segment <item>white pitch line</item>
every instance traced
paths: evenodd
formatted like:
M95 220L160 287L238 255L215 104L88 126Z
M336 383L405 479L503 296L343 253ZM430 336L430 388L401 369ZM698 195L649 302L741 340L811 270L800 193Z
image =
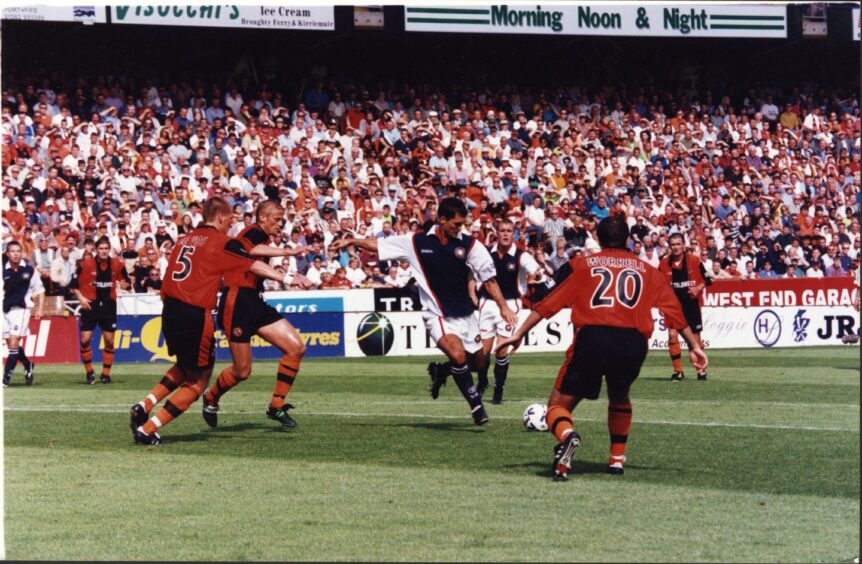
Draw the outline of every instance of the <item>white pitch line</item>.
M798 425L728 423L722 422L671 421L663 420L646 420L634 419L633 423L641 424L706 427L748 428L774 430L819 431L860 433L860 428L821 427ZM306 411L302 415L368 418L373 417L467 420L468 415L395 414L343 412ZM54 405L50 406L8 406L3 409L8 412L82 412L115 414L128 413L127 409L90 409L95 406L85 405L73 406ZM246 415L254 412L247 410L242 411L226 410L221 410L219 414L239 414ZM599 419L576 417L575 422L581 421L590 422L606 422L604 418ZM520 416L496 416L492 419L520 421Z

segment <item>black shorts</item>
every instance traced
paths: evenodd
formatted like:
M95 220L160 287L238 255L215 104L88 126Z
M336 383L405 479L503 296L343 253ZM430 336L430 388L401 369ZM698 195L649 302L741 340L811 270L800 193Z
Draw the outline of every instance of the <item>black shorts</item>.
M191 305L169 297L164 300L162 316L162 330L169 354L177 357L176 365L184 369L205 369L214 367L215 357L214 326L211 312L207 309Z
M561 366L554 388L565 394L593 400L598 398L604 376L610 389L620 392L626 391L637 378L648 351L647 339L638 330L606 326L586 326L577 331L574 341L567 351L566 362Z
M703 328L701 309L699 304L696 300L686 299L680 299L683 313L690 330L694 333L701 333Z
M230 287L223 290L219 304L217 320L218 326L228 338L230 342L248 343L253 335L261 328L283 319L283 315L265 302L256 288Z
M91 310L80 310L80 330L90 332L98 325L102 332L112 332L116 331L117 323L117 302L111 299L99 301L95 300L91 301Z

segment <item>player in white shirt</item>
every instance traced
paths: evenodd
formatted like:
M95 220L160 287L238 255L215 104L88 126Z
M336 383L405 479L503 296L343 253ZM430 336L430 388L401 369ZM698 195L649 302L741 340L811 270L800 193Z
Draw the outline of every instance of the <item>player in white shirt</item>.
M362 239L347 238L333 242L333 250L338 250L351 245L377 253L381 261L407 260L415 275L421 302L425 311L423 317L427 330L438 347L449 358L449 362L429 368L432 398L436 399L450 372L470 407L474 423L479 426L487 422L488 418L470 372L470 367L478 371L482 370L485 360L482 349L475 304L469 294L468 287L473 277L482 282L487 293L499 306L502 318L514 326L518 319L508 305L495 279L496 273L493 261L487 249L462 231L467 213L464 203L456 198L447 198L441 201L438 211L438 223L427 233L420 232L381 239L376 238Z

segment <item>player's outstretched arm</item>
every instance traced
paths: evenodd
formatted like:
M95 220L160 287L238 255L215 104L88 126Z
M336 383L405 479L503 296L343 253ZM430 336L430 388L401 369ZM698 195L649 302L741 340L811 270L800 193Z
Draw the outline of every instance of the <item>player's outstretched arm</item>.
M301 278L295 277L288 273L281 273L269 265L260 261L254 261L249 271L258 276L283 283L287 285L295 284L299 286L306 290L310 285L309 281L303 277Z
M298 255L309 251L311 247L304 246L293 248L286 247L284 248L274 247L264 244L258 244L249 251L249 255L256 257L286 257Z
M335 240L330 245L330 249L334 251L339 251L351 245L376 253L378 252L378 239L375 237L363 239L358 239L347 237L347 238Z
M501 341L499 339L496 344L495 353L510 346L513 347L509 354L513 354L519 347L523 338L543 317L535 311L531 311L529 315L511 337L507 338Z

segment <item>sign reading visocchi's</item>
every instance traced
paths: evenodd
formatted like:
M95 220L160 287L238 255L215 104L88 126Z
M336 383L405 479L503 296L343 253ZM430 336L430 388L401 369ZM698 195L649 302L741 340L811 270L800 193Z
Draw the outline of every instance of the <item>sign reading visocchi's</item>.
M334 8L330 6L271 6L249 5L142 5L111 6L111 23L126 24L224 27L282 29L334 30Z
M405 31L434 32L496 33L582 35L653 36L676 37L764 37L787 38L786 7L777 5L727 4L623 4L575 4L571 5L515 5L415 7L407 6L405 13Z

